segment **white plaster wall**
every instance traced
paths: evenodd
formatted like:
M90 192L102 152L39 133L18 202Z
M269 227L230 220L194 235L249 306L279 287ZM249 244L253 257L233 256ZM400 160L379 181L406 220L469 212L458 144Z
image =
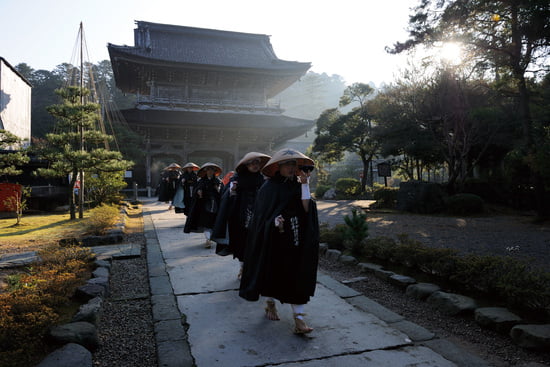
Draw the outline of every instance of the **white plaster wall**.
M2 126L0 127L16 135L24 140L23 145L27 147L30 143L31 133L31 87L0 58L0 118Z

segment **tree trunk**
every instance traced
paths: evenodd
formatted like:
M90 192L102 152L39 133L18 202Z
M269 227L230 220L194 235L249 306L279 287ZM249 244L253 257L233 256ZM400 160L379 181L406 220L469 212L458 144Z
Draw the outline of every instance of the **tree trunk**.
M421 163L419 159L416 159L415 162L417 178L418 178L418 181L422 181L422 170Z
M369 181L370 187L373 187L374 181L374 172L373 168L372 159L370 159L369 162L369 173L370 173L369 177Z
M22 186L21 192L17 192L16 194L17 198L16 209L16 214L17 218L16 225L19 225L21 221L23 209L22 199L23 197L23 188Z
M369 174L369 161L367 160L362 159L363 163L363 173L361 179L361 192L365 192L366 190L368 174Z
M537 148L533 142L532 129L532 121L530 111L529 98L529 94L525 78L525 70L529 60L522 60L522 50L521 33L519 29L519 10L517 4L511 5L512 21L512 38L514 47L512 50L512 60L514 76L518 83L519 101L519 111L521 122L526 154L531 157L536 154ZM545 185L544 178L530 167L530 182L534 185L535 195L535 203L533 203L539 217L544 217L548 215L549 209L545 209Z
M83 220L84 215L83 214L84 209L83 211L84 204L83 206L84 200L84 186L85 184L83 171L80 171L79 174L80 185L78 193L78 200L79 218Z
M70 184L69 206L70 214L70 220L75 220L76 218L76 212L74 196L74 186L76 182L76 177L78 176L73 173L73 176L71 177Z

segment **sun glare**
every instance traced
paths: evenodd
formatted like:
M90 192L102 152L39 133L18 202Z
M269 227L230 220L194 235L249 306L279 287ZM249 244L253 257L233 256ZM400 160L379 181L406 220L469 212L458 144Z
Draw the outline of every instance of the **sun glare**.
M462 57L462 49L460 43L448 42L442 45L439 50L440 54L440 58L445 61L455 64L460 64Z

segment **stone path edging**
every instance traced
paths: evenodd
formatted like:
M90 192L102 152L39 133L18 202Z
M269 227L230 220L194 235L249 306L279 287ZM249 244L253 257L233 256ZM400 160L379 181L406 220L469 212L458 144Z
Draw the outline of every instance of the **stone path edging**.
M482 327L498 331L502 334L507 334L517 345L529 349L545 351L550 347L550 324L528 324L522 323L522 319L505 308L499 307L479 307L474 299L458 294L449 293L441 291L437 285L428 283L417 283L414 278L397 274L386 270L380 265L369 263L358 263L357 259L353 261L350 256L341 255L341 251L328 249L327 244L321 244L321 253L329 259L336 260L352 266L356 266L363 272L372 273L379 278L386 280L405 291L408 296L423 300L435 307L447 315L456 315L468 313L474 313L476 323ZM381 319L389 323L400 321L398 315L388 310L381 311L378 306L372 307L373 301L362 301L366 303L370 303L371 307L366 307L360 303L354 305L372 313ZM438 353L445 355L442 351L434 349ZM424 331L420 335L427 336ZM407 334L405 330L400 330Z
M143 215L144 227L144 231L146 238L146 252L150 286L152 301L151 303L152 307L155 338L157 346L157 356L159 366L168 367L193 367L194 363L184 326L185 321L182 317L178 308L171 284L169 280L161 250L155 231L154 225L150 215Z

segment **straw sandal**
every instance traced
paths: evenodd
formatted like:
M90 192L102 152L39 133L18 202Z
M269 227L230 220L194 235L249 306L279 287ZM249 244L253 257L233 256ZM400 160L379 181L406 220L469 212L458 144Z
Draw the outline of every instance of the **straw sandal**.
M307 325L303 319L298 318L298 316L305 316L305 314L301 313L294 313L294 318L295 324L294 333L297 334L307 334L313 331L313 328L312 328L308 326Z
M276 321L280 320L276 307L275 302L270 300L269 299L266 303L265 312L266 316L269 320Z

